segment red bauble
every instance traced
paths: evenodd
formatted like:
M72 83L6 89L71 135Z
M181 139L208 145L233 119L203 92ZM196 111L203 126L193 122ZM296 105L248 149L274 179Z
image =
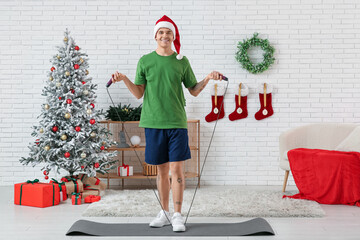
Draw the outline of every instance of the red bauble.
M38 146L39 144L40 139L36 139L35 142Z
M102 145L100 149L103 150L106 148L103 146Z
M70 89L71 93L74 94L75 92L75 90L74 89Z
M86 82L84 81L82 81L82 84L86 84Z
M71 157L70 156L70 153L68 152L67 152L63 155L67 158Z
M66 100L67 104L71 104L72 102L72 100L70 99L68 99Z
M56 132L58 129L57 125L56 127L55 125L52 129L53 132Z
M76 50L78 50L81 49L77 46L76 45L74 49Z
M90 104L92 108L95 108L95 105L92 103Z
M94 164L95 169L96 168L100 168L98 167L100 166L98 162Z
M74 69L79 69L79 65L77 64L75 64L74 67Z
M43 172L44 175L48 175L48 173L45 169Z
M59 97L58 99L61 100L63 98Z
M55 67L51 67L51 68L52 73L55 69Z
M81 129L79 126L76 126L75 129L78 133Z
M92 125L95 124L96 120L95 122L95 119L91 119L90 121L90 125L91 123Z
M85 167L86 166L81 166L81 169L84 169Z
M44 177L46 181L47 180L48 180L49 177L47 175Z

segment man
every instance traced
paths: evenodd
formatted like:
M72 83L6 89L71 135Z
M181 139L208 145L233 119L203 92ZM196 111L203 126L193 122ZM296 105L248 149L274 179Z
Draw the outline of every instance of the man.
M112 77L113 82L123 81L132 94L138 99L144 96L143 105L139 127L145 128L146 145L145 156L145 160L148 164L157 165L158 172L157 181L157 185L162 206L165 211L161 210L157 216L150 224L151 227L161 227L172 224L174 232L185 231L184 221L181 215L181 210L185 183L184 174L184 161L191 158L188 142L187 125L187 119L185 109L185 100L182 87L182 83L188 89L191 95L196 96L202 91L211 79L218 80L222 80L222 74L218 72L214 71L205 77L201 82L197 82L194 74L187 58L180 55L180 36L176 24L165 15L157 21L154 30L154 36L158 46L156 50L140 58L137 67L135 80L135 84L130 81L125 75L117 72ZM171 172L171 187L173 196L174 210L173 218L170 218L169 209L169 196L170 188L169 169ZM173 42L178 55L173 51L171 47Z

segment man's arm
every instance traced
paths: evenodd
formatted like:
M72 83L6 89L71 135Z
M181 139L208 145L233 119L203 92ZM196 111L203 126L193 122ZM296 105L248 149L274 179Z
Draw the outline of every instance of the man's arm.
M113 75L112 80L113 82L124 81L125 84L132 94L138 99L139 99L144 95L145 85L145 84L140 85L136 85L128 79L126 75L117 72Z
M205 88L209 81L210 80L212 79L217 80L222 80L222 76L223 76L221 73L214 71L209 74L201 81L197 83L194 87L188 88L189 91L191 95L195 96L195 97L199 95L201 91Z

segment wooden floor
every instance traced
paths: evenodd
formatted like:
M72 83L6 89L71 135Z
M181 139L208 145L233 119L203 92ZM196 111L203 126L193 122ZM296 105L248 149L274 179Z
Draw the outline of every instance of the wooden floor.
M68 237L65 234L72 224L79 219L86 219L100 222L113 223L145 223L149 222L152 218L143 217L125 218L100 217L96 218L85 218L81 217L82 212L87 208L87 205L74 206L68 201L57 206L42 209L22 206L17 206L13 204L13 186L0 186L1 195L0 202L0 239L44 239L48 240L65 239L139 239L245 239L259 239L263 240L272 239L294 240L313 239L334 240L355 239L360 240L360 208L355 206L333 205L322 205L327 215L323 218L266 218L276 232L275 236L234 237L191 237L183 238L180 236L175 238L163 237L129 237L123 238L101 237L82 237L78 236ZM198 222L227 223L245 221L250 218L210 218L190 217L187 222ZM241 188L255 189L281 189L281 186L252 187L247 186Z

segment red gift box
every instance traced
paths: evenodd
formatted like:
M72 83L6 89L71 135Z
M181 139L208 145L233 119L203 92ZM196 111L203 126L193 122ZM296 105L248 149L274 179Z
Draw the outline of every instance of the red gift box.
M100 196L90 195L84 198L84 200L85 203L91 203L96 202L101 200L101 197Z
M38 179L33 180L35 181L29 181L22 183L14 184L14 204L19 205L38 207L43 208L51 206L58 205L60 201L59 186L56 184L44 183L40 183Z
M81 193L74 193L76 192L72 193L72 205L81 205L81 201L82 195Z
M60 191L60 201L64 201L67 200L67 194L66 189L65 182L63 182L59 183L58 181L53 178L51 178L53 179L49 182L53 184L58 184Z

